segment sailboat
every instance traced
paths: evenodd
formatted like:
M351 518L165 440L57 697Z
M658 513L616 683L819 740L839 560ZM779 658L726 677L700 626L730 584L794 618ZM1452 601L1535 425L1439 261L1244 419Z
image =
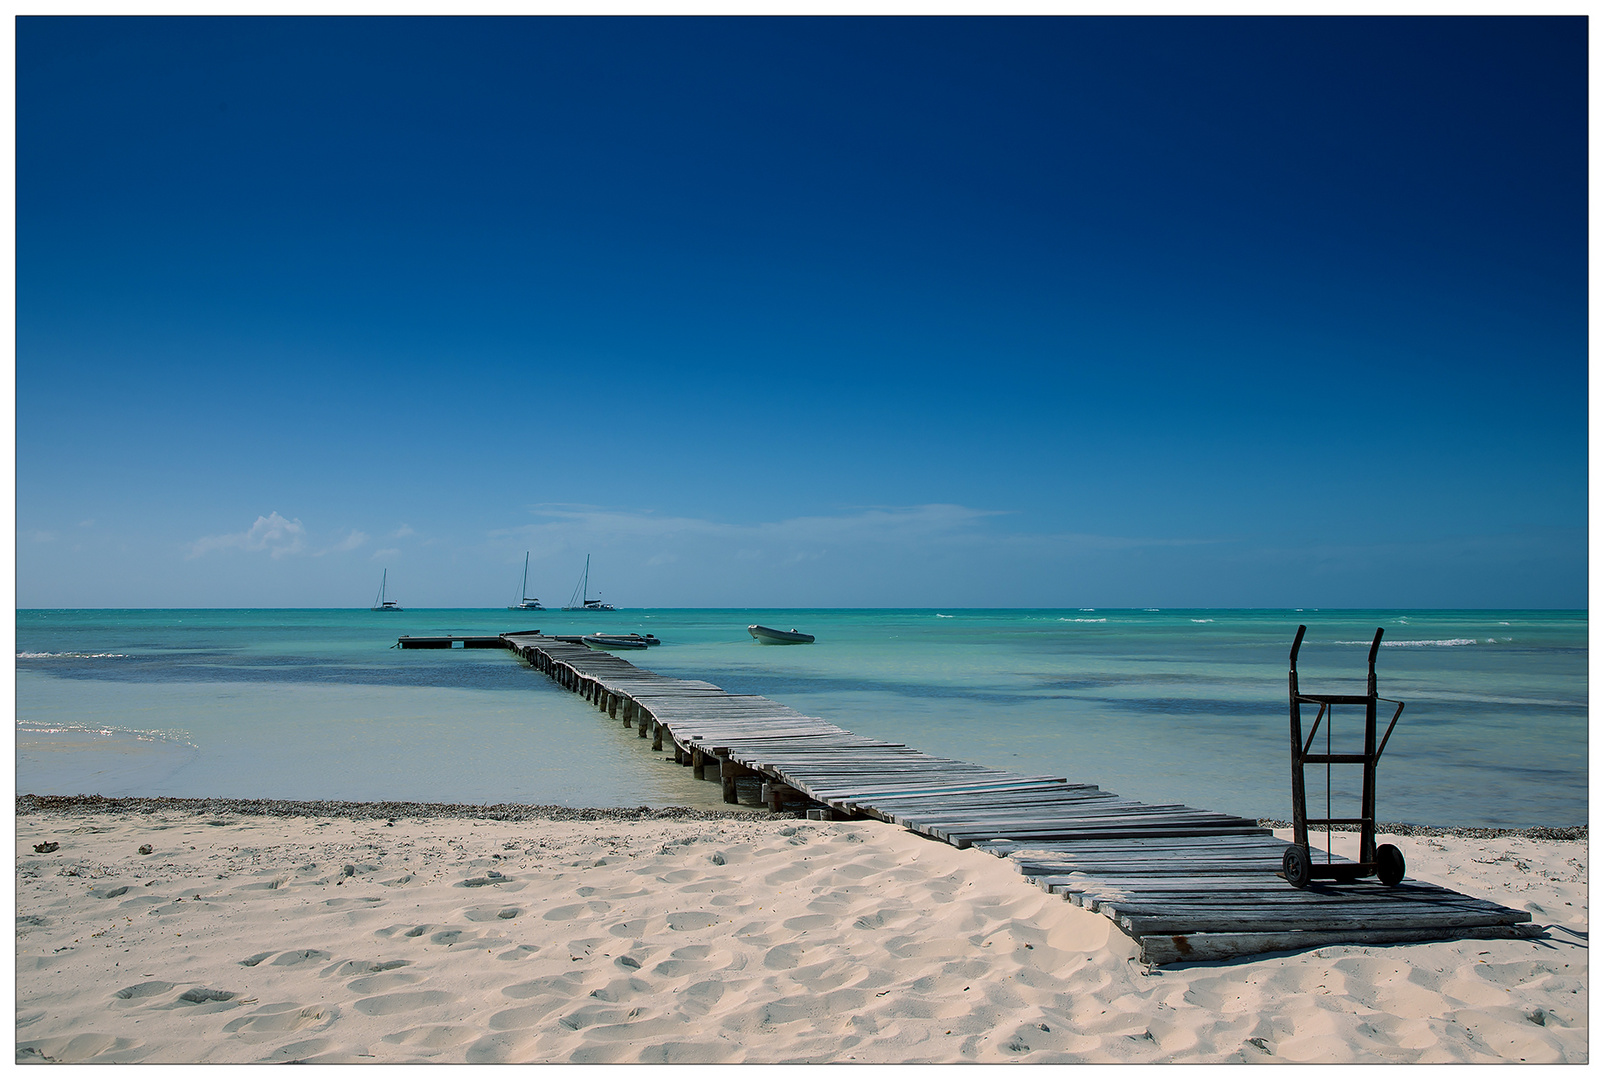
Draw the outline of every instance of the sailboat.
M537 598L527 596L527 576L529 557L529 552L526 551L526 558L523 576L523 583L519 594L520 602L514 605L509 606L507 610L546 610Z
M399 612L404 609L396 602L385 599L387 580L387 567L381 578L381 589L370 611L390 611Z
M617 609L612 605L603 603L599 598L593 600L588 597L588 572L590 557L587 553L587 557L584 575L570 599L569 605L563 607L562 611L613 611Z

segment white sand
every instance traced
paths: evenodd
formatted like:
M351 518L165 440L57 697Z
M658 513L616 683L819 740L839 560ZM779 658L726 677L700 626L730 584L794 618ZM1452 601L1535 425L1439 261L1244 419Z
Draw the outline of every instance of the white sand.
M38 812L17 817L17 1060L77 1062L433 1061L450 1062L988 1062L1579 1062L1587 1060L1586 844L1571 842L1396 837L1413 875L1528 910L1551 930L1546 940L1477 940L1397 946L1335 947L1226 964L1145 970L1111 921L1042 892L991 855L944 846L881 823L814 823L771 818L580 822L246 817L174 813ZM52 839L60 850L36 855L32 845Z

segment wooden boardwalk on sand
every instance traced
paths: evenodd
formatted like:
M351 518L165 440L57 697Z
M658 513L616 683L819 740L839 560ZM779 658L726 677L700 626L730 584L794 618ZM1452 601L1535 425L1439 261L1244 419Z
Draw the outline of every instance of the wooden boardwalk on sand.
M1338 943L1381 943L1536 934L1528 913L1408 879L1391 889L1371 880L1297 891L1277 877L1285 845L1254 820L1172 804L1147 804L1059 777L1028 776L948 758L856 734L756 695L730 694L707 682L664 677L569 640L529 633L501 635L501 641L542 672L664 750L665 744L701 778L721 780L728 803L756 783L761 799L775 812L801 804L816 816L868 816L962 847L974 847L1009 860L1021 874L1050 891L1106 916L1140 944L1142 961L1155 964L1210 960Z

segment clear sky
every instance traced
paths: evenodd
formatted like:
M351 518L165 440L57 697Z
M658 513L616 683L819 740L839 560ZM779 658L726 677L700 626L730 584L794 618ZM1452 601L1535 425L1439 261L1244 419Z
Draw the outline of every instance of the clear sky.
M531 594L560 605L592 555L591 591L620 606L1068 606L1585 607L1587 559L1587 35L1585 19L19 19L17 26L17 601L22 607L367 606L387 568L391 596L407 606L502 606L514 600L528 550Z

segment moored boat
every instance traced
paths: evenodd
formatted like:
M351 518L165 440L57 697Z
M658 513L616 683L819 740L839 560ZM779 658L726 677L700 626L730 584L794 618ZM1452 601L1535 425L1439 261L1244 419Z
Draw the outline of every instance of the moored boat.
M612 605L602 602L600 598L592 599L588 597L588 570L591 556L587 555L584 574L568 604L561 609L565 611L613 611L617 609Z
M398 602L386 599L387 579L387 567L381 578L381 589L373 605L369 610L377 612L399 612L404 610Z
M610 651L620 649L637 649L644 650L654 643L637 635L606 635L594 634L582 636L581 640L589 648L600 651Z
M529 557L529 552L527 551L522 583L519 595L520 599L517 604L508 606L508 610L545 610L538 598L528 597L527 592L527 576Z
M780 630L754 624L747 627L750 634L759 644L774 644L778 645L814 643L815 639L814 635L799 632L794 628L789 631Z

